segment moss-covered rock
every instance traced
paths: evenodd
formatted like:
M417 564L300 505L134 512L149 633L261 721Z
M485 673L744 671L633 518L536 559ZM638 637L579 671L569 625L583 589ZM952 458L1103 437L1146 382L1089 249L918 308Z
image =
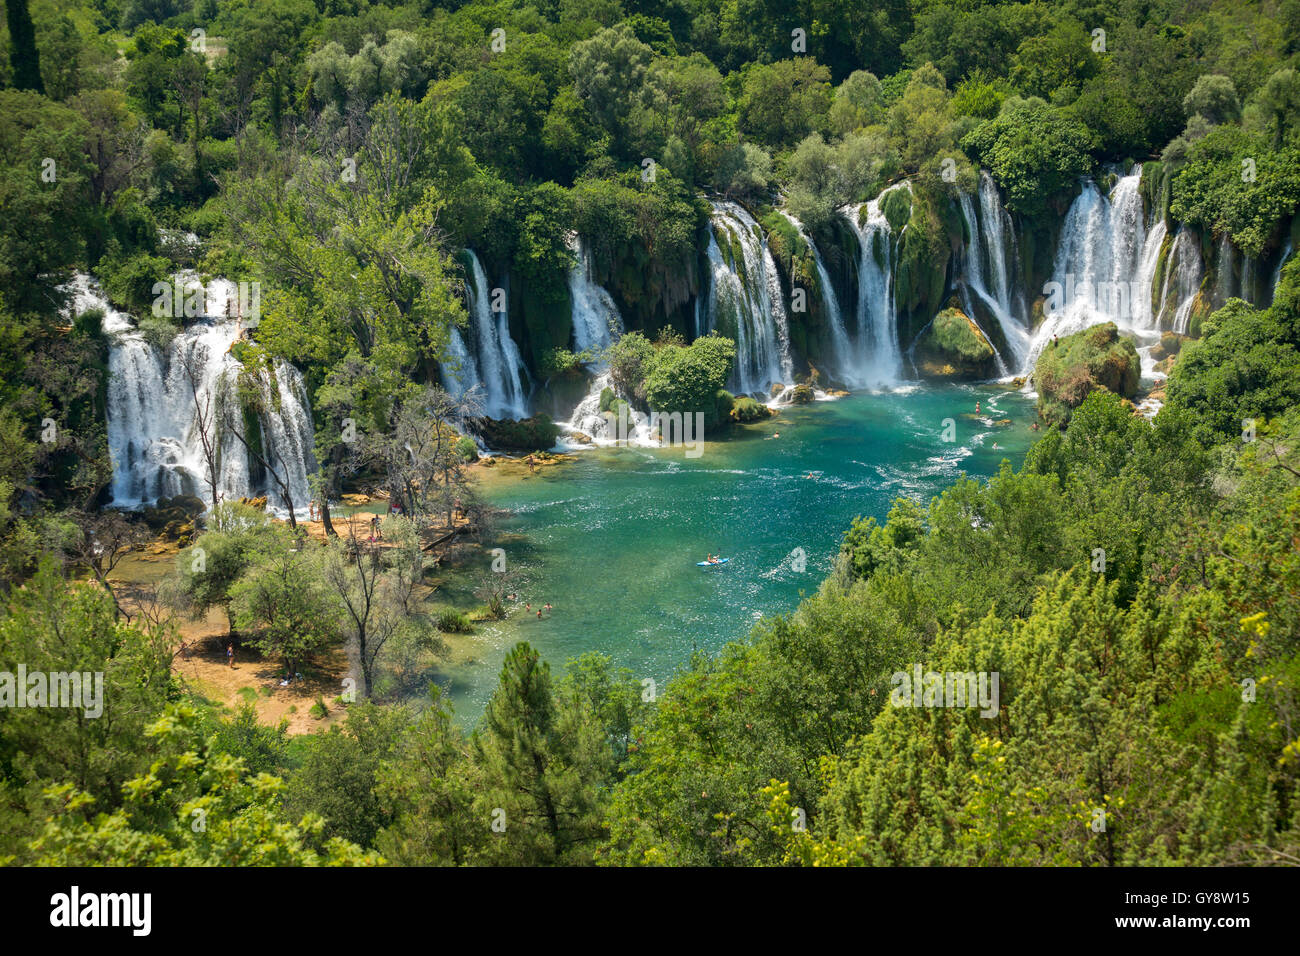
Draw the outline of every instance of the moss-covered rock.
M807 404L812 403L815 399L815 394L813 388L807 384L796 384L790 391L791 393L790 400L792 404Z
M773 413L768 406L752 398L746 396L734 400L729 413L730 420L737 423L745 424L763 420L772 417Z
M1152 348L1151 354L1154 359L1159 360L1176 356L1188 337L1167 331L1162 333L1160 342Z
M1120 336L1115 323L1104 323L1080 331L1053 342L1040 355L1033 374L1033 385L1039 394L1037 411L1050 424L1063 424L1068 421L1072 411L1094 390L1102 387L1130 400L1136 396L1140 378L1140 360L1133 342Z
M918 373L925 378L975 380L990 378L996 373L996 358L994 348L977 324L961 310L949 307L937 314L918 340L914 354Z

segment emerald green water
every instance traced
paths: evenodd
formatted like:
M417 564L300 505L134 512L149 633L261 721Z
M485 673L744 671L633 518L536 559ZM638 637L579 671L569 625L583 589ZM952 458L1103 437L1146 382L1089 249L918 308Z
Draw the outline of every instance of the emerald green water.
M672 673L687 662L695 647L715 651L727 642L744 637L758 617L794 610L803 594L812 594L829 572L842 535L856 515L885 516L894 497L909 496L926 502L963 473L988 478L1006 457L1017 468L1034 437L1032 403L1004 386L916 386L889 393L861 394L783 411L769 423L736 430L726 440L707 442L699 458L685 458L686 449L604 448L579 452L577 459L528 477L489 481L484 489L489 502L510 512L499 525L496 542L520 577L518 603L504 622L478 626L476 660L444 669L441 680L463 722L475 723L494 687L504 655L519 639L531 642L558 673L568 659L595 648L662 688ZM731 558L725 567L697 568L708 552ZM956 441L942 442L945 418L955 419ZM539 621L535 609L548 602L555 608ZM804 571L795 570L798 547L806 557Z

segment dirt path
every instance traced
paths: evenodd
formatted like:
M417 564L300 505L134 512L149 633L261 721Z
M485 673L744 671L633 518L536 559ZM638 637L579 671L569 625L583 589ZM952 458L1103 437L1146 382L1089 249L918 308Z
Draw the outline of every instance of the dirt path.
M246 701L253 704L261 722L273 726L287 717L289 734L314 733L345 717L345 708L334 700L342 693L346 664L342 651L319 655L309 668L310 673L281 687L285 669L279 663L266 660L249 648L237 649L233 666L227 666L224 641L193 632L209 630L204 622L195 628L183 628L187 645L175 658L172 669L194 690L236 712ZM324 719L314 719L309 712L319 696L323 698L329 713Z

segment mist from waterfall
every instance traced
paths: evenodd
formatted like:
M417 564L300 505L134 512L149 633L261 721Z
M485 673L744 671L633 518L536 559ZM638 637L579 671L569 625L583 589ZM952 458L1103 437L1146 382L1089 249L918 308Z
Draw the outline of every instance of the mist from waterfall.
M107 403L107 437L113 469L111 506L130 510L181 494L197 496L210 506L212 491L200 417L210 422L207 431L217 459L217 493L222 501L266 495L270 512L286 515L289 504L275 479L245 450L236 433L253 445L257 436L247 434L237 384L243 366L230 352L239 335L239 319L227 317L226 303L236 296L233 284L219 279L206 285L204 315L176 334L163 350L148 342L129 317L115 310L86 276L78 276L73 284L74 306L78 314L92 308L104 311L103 329L109 340ZM261 444L256 449L286 483L294 511L306 516L311 496L307 477L317 470L311 414L302 375L288 363L279 362L246 378L259 393Z

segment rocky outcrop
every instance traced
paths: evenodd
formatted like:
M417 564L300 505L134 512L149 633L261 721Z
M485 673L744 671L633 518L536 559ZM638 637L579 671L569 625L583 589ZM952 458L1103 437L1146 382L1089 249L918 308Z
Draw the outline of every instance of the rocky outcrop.
M1121 337L1115 323L1105 323L1087 328L1053 342L1040 355L1032 377L1033 386L1039 393L1038 412L1050 424L1065 424L1073 411L1094 389L1105 388L1129 400L1136 397L1140 379L1140 360L1132 340Z
M918 339L914 353L914 359L918 373L925 378L945 380L979 380L991 378L996 374L996 359L994 349L988 338L974 321L958 308L948 308L937 314Z

